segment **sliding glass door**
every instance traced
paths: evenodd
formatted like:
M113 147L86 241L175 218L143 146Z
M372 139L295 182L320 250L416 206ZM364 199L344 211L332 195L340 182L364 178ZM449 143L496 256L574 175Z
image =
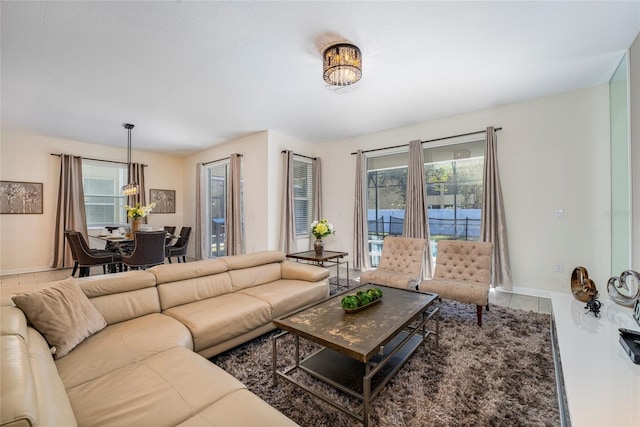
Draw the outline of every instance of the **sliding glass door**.
M225 235L227 188L229 162L213 164L207 168L207 180L208 186L207 190L208 198L208 221L207 225L209 232L206 234L209 239L207 246L211 250L207 257L212 258L226 255L224 245Z

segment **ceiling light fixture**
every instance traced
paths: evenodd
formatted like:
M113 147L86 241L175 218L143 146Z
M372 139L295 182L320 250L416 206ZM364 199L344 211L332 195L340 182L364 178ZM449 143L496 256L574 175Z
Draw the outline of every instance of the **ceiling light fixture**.
M137 183L131 181L131 131L135 125L126 123L122 125L128 132L127 158L128 171L128 175L129 183L123 186L122 187L122 194L128 196L137 195L139 191L139 187Z
M362 59L360 49L354 45L345 43L340 43L327 47L323 53L323 78L328 84L336 86L346 86L357 82L361 79L362 73Z

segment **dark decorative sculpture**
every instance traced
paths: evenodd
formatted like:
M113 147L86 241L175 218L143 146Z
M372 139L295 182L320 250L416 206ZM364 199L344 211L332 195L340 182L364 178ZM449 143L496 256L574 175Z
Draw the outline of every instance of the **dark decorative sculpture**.
M585 267L579 266L573 270L571 278L571 290L574 297L579 301L586 303L585 308L589 312L593 312L596 317L599 317L600 309L602 305L600 301L597 299L598 295L598 291L594 282L588 278L588 273Z
M608 293L612 300L618 304L629 307L633 307L640 298L640 273L632 270L628 270L621 273L619 277L614 276L609 279L607 285ZM627 279L631 279L628 282Z

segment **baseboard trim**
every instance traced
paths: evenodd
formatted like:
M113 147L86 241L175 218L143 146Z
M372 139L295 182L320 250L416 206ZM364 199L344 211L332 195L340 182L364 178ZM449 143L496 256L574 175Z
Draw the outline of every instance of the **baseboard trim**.
M2 277L22 274L37 273L55 271L67 269L68 268L60 269L54 268L46 266L41 266L39 267L30 267L18 269L6 270L0 270L0 277Z
M511 291L499 288L492 288L497 292L502 292L522 295L538 297L546 298L550 298L550 291L538 289L522 287L513 287Z

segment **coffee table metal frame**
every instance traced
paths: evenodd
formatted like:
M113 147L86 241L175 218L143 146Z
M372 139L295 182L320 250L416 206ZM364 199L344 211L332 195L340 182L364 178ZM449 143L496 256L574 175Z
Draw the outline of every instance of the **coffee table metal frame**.
M381 303L358 313L346 314L340 307L340 301L344 295L338 295L316 304L275 320L273 324L284 331L272 338L272 354L273 386L277 386L278 378L282 378L363 423L365 427L369 425L369 414L372 401L387 383L426 339L429 335L434 334L438 346L439 328L439 308L433 305L438 295L429 293L365 284L354 290L372 287L380 287L385 295ZM327 340L327 329L336 329L329 324L315 333L303 325L309 323L302 319L305 315L320 316L332 309L334 318L341 316L334 311L341 310L347 323L360 322L365 323L385 316L385 310L389 313L402 308L393 304L392 298L396 292L406 292L419 301L407 310L407 314L376 340L368 344L371 350L361 351L342 344L338 340ZM290 374L297 370L300 370L329 385L361 401L354 410L293 378ZM295 364L279 371L277 367L278 341L289 333L295 336ZM301 360L300 355L299 341L301 337L324 347ZM426 323L435 317L436 331L427 330ZM297 317L301 322L299 327L291 320ZM353 379L345 379L345 368ZM360 320L348 316L359 316ZM338 373L332 372L337 366Z
M286 254L287 258L295 259L296 262L305 261L312 264L324 267L325 266L336 266L337 286L337 292L341 291L340 280L340 265L346 264L347 285L346 288L349 288L349 261L344 257L349 256L347 252L330 251L324 250L322 255L317 255L313 249L309 251L306 251Z

